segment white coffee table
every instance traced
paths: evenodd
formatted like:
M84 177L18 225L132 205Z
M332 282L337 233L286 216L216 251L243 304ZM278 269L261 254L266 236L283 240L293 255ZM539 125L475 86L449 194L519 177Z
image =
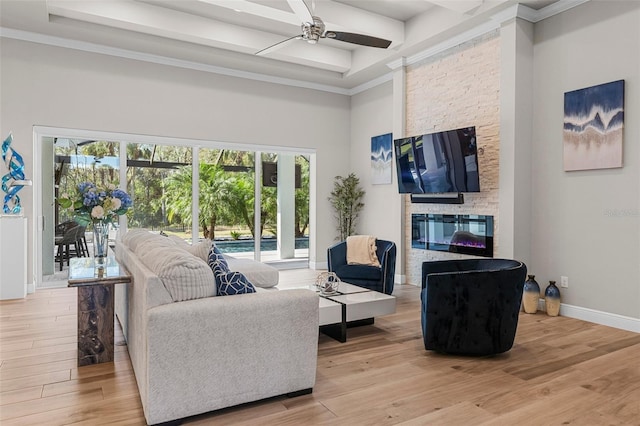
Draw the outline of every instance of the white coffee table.
M373 324L374 317L396 313L396 297L347 283L341 282L336 294L328 295L323 294L318 291L320 304L319 317L320 330L324 333L343 343L346 342L346 332L348 327Z

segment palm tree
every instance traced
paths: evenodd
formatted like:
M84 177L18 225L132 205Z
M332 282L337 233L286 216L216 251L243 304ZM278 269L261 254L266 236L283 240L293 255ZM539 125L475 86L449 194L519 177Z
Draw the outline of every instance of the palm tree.
M228 178L222 169L214 165L200 164L199 216L202 229L205 238L214 239L216 224L220 217L224 215L225 209L225 195L228 184ZM168 178L165 196L167 200L168 217L171 222L176 215L182 218L187 226L191 224L192 168L184 166Z

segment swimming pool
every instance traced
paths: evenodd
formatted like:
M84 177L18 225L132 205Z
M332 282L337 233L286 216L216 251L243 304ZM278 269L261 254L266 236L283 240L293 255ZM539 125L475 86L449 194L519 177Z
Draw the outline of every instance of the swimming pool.
M254 239L243 239L241 240L215 240L215 244L220 250L223 253L254 252ZM261 240L260 249L262 251L277 251L277 239L273 238ZM301 249L308 248L308 238L296 238L295 245L295 249Z

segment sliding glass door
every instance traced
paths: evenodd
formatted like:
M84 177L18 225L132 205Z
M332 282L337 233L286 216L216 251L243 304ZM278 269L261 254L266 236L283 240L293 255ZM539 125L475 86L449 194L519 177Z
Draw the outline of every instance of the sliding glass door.
M191 243L211 238L223 252L235 257L252 258L263 261L284 263L298 261L304 267L308 258L309 214L309 154L303 155L292 152L241 150L215 146L201 147L187 141L162 138L140 137L145 141L123 142L87 137L69 138L42 136L38 160L43 164L39 207L42 211L44 231L36 244L40 247L37 272L41 279L35 282L67 278L54 276L55 247L52 229L73 218L72 212L61 209L56 201L61 195L73 193L80 182L89 181L101 186L112 184L126 190L132 198L134 206L121 221L128 229L139 228L178 236ZM86 230L90 242L91 233Z
M41 266L42 273L45 281L58 281L66 279L66 264L63 253L69 250L66 246L68 238L67 232L73 223L73 212L62 208L58 203L59 197L73 196L81 182L91 182L102 188L110 184L119 186L119 142L77 138L46 138L47 145L46 157L51 163L42 169L50 173L47 179L43 179L42 191L43 205L50 206L48 214L44 215ZM87 241L91 245L91 226L88 228L82 227L83 236L72 242L73 250L79 250L78 241Z
M132 229L141 228L153 231L171 233L179 236L190 242L192 241L192 195L193 191L192 172L192 147L128 143L127 148L127 191L133 199L134 207L127 219L127 228Z

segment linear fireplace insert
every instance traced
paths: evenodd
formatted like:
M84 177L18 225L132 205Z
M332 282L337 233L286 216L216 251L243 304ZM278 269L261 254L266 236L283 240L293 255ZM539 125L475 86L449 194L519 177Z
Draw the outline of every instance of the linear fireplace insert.
M475 215L420 214L412 214L412 248L440 251L473 255L487 257L493 257L493 216Z

